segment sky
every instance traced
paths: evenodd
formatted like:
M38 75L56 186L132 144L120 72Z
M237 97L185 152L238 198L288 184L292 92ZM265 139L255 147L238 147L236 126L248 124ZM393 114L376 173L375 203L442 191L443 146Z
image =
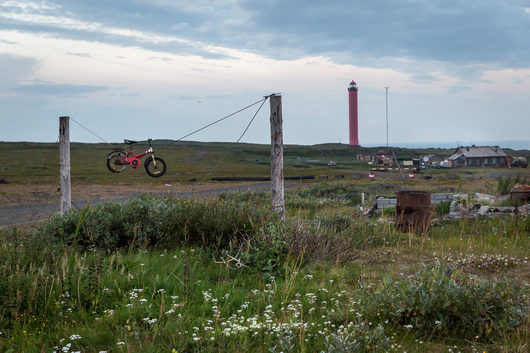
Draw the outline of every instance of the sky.
M50 1L0 0L0 141L57 141L59 116L70 116L107 141L117 142L123 139L177 139L196 129L274 93L282 95L284 142L291 144L348 143L348 84L354 79L359 87L359 139L361 145L386 145L386 86L388 90L389 142L392 146L407 143L431 145L443 142L456 145L488 141L518 141L521 148L530 148L530 0L340 0L334 1L294 0L229 0L221 1L199 0L56 0ZM186 139L197 141L236 141L258 108L254 107ZM267 101L242 141L252 143L270 143L269 106ZM99 138L71 121L71 141L100 142Z

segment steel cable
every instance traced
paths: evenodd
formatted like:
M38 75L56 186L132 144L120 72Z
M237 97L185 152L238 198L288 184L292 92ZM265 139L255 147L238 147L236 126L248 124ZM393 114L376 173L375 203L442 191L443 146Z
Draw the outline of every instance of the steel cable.
M260 100L261 104L253 116L240 136L232 145L228 151L224 155L209 172L203 179L192 187L188 192L180 194L180 197L182 197L193 193L193 191L212 175L219 166L233 150L235 147L241 140L246 133L264 104L270 96L266 96L264 99ZM254 105L258 103L254 103Z
M270 96L267 96L257 101L242 108L219 119L187 134L180 138L174 141L177 142L183 140L183 139L203 130L209 127L229 118L235 115L260 103L265 101ZM76 123L88 132L92 134L98 138L103 142L116 149L120 147L113 144L107 141L97 134L89 129L85 126L72 117L69 118Z

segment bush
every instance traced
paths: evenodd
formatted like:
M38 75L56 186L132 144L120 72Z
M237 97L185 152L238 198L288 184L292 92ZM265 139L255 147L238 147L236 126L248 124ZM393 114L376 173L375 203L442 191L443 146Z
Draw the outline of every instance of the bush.
M446 201L442 201L436 205L435 212L436 216L443 216L449 214L451 202Z
M259 228L273 217L272 213L248 204L229 201L216 201L202 202L177 199L151 198L141 198L122 203L110 202L77 210L72 210L63 216L56 215L36 231L42 236L57 239L67 244L76 244L86 248L90 247L103 248L111 250L130 246L171 247L184 243L212 246L226 247L232 238L244 236L255 233Z
M519 174L514 177L513 179L510 175L505 178L504 179L502 175L499 175L497 182L497 192L501 195L508 195L512 189L516 184L526 184L527 180L526 176L522 178Z
M354 185L350 184L330 184L325 183L321 184L317 184L310 187L297 190L289 194L299 198L311 199L330 200L339 201L348 205L353 206L360 203L360 193Z
M501 177L503 176L499 174L497 188L497 192L501 195L505 195L509 194L509 193L515 184L515 181L509 176L505 178Z
M290 247L285 238L286 229L286 224L276 224L270 223L260 230L259 234L252 238L245 239L241 242L236 241L232 246L233 251L237 251L236 256L240 256L243 264L259 272L270 274L276 277L281 277L284 271L283 267L286 259L290 252L289 249Z
M339 214L340 215L328 216L324 216L318 217L314 220L319 223L324 227L326 227L337 232L343 231L353 226L354 225L354 221L352 217Z
M418 272L412 278L393 283L388 280L384 282L383 288L377 293L370 292L364 299L365 316L375 321L385 321L398 327L422 334L471 339L491 340L515 329L524 317L528 299L528 293L523 293L504 282L480 280L475 277L458 273L451 274L449 270L440 267L426 269Z
M332 222L325 226L318 221L314 222L296 221L281 223L272 223L265 225L255 237L239 239L232 243L231 250L231 255L240 258L245 265L261 272L270 274L276 277L283 277L286 264L288 265L287 258L296 259L299 265L303 266L309 263L316 263L324 261L330 261L341 264L352 261L359 257L361 249L376 242L375 236L368 234L367 229L351 223L346 225L347 220L339 217L330 219L322 218L323 222ZM341 228L340 232L336 231L335 227ZM340 223L335 225L334 220Z
M261 205L259 206L270 205L271 199L270 192L257 191L239 192L229 191L231 192L225 192L220 194L218 198L222 201L233 202L242 202L251 203L254 205Z
M354 206L360 204L360 192L352 184L344 184L320 183L312 186L295 190L285 192L285 204L287 209L295 210L296 209L309 210L313 211L327 207L337 207L338 205L347 206ZM270 193L262 192L246 192L242 193L230 192L220 194L219 199L221 200L237 202L252 203L261 207L270 207Z
M376 352L386 352L389 344L389 339L386 335L382 326L372 327L363 323L360 325L355 325L353 332L347 333L332 333L326 337L325 344L326 350L320 353L353 353Z

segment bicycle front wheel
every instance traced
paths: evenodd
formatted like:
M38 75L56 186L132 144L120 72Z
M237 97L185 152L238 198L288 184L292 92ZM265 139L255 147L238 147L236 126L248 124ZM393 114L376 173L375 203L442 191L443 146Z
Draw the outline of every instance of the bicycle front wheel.
M125 152L121 151L114 151L108 155L107 158L107 167L111 172L115 173L119 173L126 169L127 164L121 159L126 156Z
M145 167L146 171L148 175L154 178L156 178L160 177L165 174L166 170L166 164L163 159L162 159L158 157L154 157L154 161L152 156L146 160Z

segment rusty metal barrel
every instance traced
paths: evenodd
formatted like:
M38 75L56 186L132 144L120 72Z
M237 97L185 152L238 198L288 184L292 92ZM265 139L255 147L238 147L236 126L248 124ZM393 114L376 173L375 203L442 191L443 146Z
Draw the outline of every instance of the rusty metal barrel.
M395 225L398 230L406 232L424 232L429 228L432 212L430 208L431 198L431 193L424 191L401 191L396 193L397 198L396 209L396 214Z

